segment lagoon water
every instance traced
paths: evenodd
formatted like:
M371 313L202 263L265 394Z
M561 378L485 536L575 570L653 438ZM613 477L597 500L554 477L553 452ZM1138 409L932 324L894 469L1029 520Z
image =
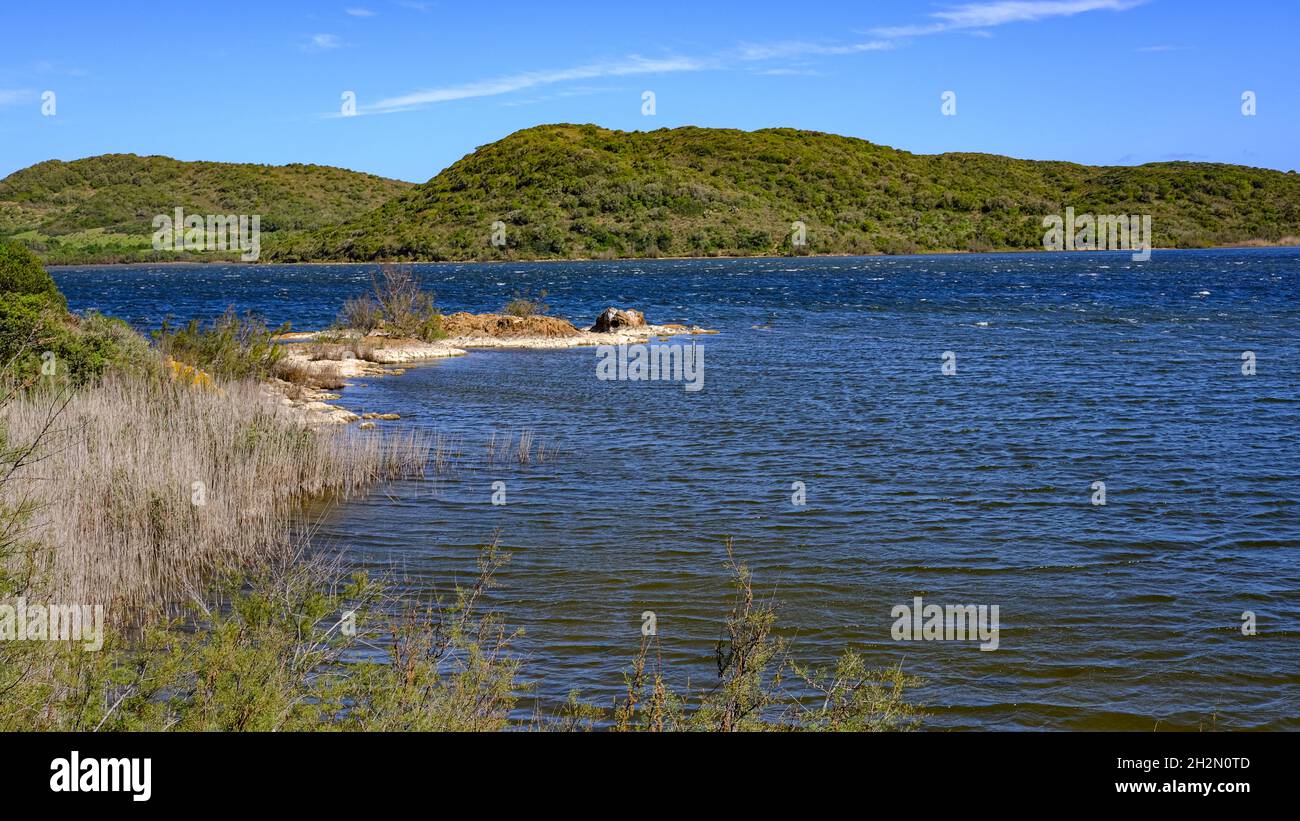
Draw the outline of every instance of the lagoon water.
M780 600L780 627L798 660L825 663L847 646L926 679L917 693L934 728L1059 729L1300 728L1300 252L1293 250L1160 251L1143 264L1124 254L1040 254L415 266L445 310L498 310L514 292L547 290L552 313L584 324L609 304L643 309L652 321L698 324L721 332L695 340L705 347L704 388L690 393L681 383L599 381L592 349L475 352L346 389L339 405L390 413L460 444L462 463L437 481L393 483L320 516L317 539L363 566L395 571L415 587L445 593L472 576L477 547L496 534L513 556L490 598L524 634L517 644L536 700L553 707L573 688L608 705L640 640L641 612L654 610L670 677L706 685L715 674L713 646L729 602L723 540L732 536L761 593ZM56 270L73 309L95 308L152 327L165 315L211 317L232 304L308 330L328 325L344 298L366 290L373 266L137 266ZM920 595L926 603L999 605L998 650L981 652L977 642L894 641L891 609ZM527 430L552 453L529 464L485 461L487 442ZM490 504L496 481L505 482L507 505ZM1242 635L1243 612L1255 613L1257 634ZM805 483L806 505L791 504L794 482ZM1092 504L1096 481L1106 483L1106 506ZM956 374L942 374L944 352L956 354ZM1241 373L1246 351L1255 353L1256 375Z

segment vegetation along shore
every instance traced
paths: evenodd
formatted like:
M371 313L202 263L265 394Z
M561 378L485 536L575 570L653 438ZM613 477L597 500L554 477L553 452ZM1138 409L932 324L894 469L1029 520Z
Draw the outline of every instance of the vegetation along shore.
M325 424L332 411L311 404L354 374L481 346L614 344L700 330L648 324L636 310L610 309L585 330L548 315L540 299L516 298L498 314L444 316L407 268L376 271L374 293L343 305L337 328L305 337L232 311L210 322L162 326L148 340L119 319L73 312L36 258L19 244L3 243L0 254L0 602L30 614L70 606L97 609L104 617L97 643L54 639L0 616L0 730L580 729L653 730L832 729L881 730L914 728L923 717L909 697L916 682L899 668L875 669L849 651L829 670L807 668L777 628L777 604L760 594L729 541L718 549L733 581L719 612L719 637L704 685L680 687L661 663L657 636L630 647L624 695L607 706L589 703L577 692L560 711L519 714L527 688L505 614L484 607L484 596L509 555L489 533L473 578L442 599L420 599L312 547L303 504L355 496L388 479L430 477L442 469L437 440L401 427Z

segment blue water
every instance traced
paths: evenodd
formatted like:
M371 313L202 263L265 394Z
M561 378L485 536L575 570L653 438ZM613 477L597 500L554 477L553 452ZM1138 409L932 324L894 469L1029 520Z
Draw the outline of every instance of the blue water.
M1122 253L416 266L444 310L497 310L517 291L547 290L552 313L586 324L607 304L640 308L655 322L681 321L721 331L705 338L705 389L687 393L680 383L598 381L593 350L480 351L348 387L339 403L358 410L390 411L461 446L461 465L436 482L402 482L331 511L320 523L320 541L362 563L443 593L472 574L476 548L497 533L513 557L491 599L524 634L518 645L543 707L562 701L572 687L608 705L640 640L641 612L653 610L673 679L707 685L714 672L713 645L728 604L723 540L731 535L763 594L780 600L780 626L798 660L824 663L847 646L926 679L917 694L935 728L1300 728L1300 252L1293 250L1158 252L1145 264ZM232 304L305 329L327 326L344 299L367 289L372 266L89 267L54 272L74 309L93 307L149 327L164 317L213 316ZM891 608L918 595L927 603L999 605L1001 632L997 651L982 652L976 642L893 641ZM486 462L486 442L527 430L556 455L528 465ZM506 482L507 505L490 504L494 481ZM1256 614L1258 634L1242 635L1243 611ZM1106 482L1107 505L1092 505L1094 481ZM795 481L806 483L807 505L790 502ZM1257 375L1242 375L1244 351L1256 354ZM956 353L956 375L940 372L946 351Z

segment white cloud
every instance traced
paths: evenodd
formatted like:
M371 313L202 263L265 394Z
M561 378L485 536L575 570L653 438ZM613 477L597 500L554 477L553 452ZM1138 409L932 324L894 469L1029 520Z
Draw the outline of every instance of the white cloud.
M311 52L316 52L339 48L344 44L337 35L322 33L311 35L308 42L303 46L303 50Z
M359 110L357 114L377 114L407 111L438 103L503 95L568 82L638 75L663 74L740 68L742 64L794 59L793 65L744 69L767 75L815 74L798 59L851 55L893 49L897 43L883 39L851 43L819 43L800 41L784 41L767 44L747 44L706 57L673 57L651 58L633 55L619 60L589 63L568 68L522 72L483 80L424 89L380 100ZM552 93L519 103L533 102L560 96Z
M757 70L752 73L762 76L806 76L810 77L819 76L824 76L822 72L811 69L796 68L788 67Z
M81 77L87 76L88 72L82 69L72 67L46 60L42 60L32 64L31 69L35 74Z
M350 7L345 9L345 13L350 16L363 18L375 16L375 12L365 7Z
M626 90L616 87L605 86L589 87L583 86L521 100L513 100L500 103L506 107L516 107L563 99L573 98Z
M34 98L34 94L31 90L15 89L0 89L0 107L18 104L28 101Z
M633 56L621 61L590 64L564 69L528 72L457 85L438 87L380 100L360 113L387 113L406 110L435 103L492 96L564 82L609 77L696 71L709 67L706 62L690 58L662 58L656 59Z
M798 41L789 41L767 44L746 44L737 49L737 56L743 60L763 60L807 56L836 56L891 49L896 45L888 40L876 40L867 42L846 44L823 44Z
M1020 22L1033 22L1056 17L1067 17L1087 12L1103 10L1124 11L1141 4L1146 0L996 0L992 2L970 3L935 12L928 15L932 22L913 25L871 29L874 36L891 38L918 36L965 29L980 29Z

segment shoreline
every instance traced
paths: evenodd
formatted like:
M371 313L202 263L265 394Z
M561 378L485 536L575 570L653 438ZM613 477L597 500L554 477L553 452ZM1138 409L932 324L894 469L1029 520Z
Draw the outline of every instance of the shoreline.
M88 268L172 267L243 266L252 268L263 266L302 266L383 265L387 264L412 265L466 265L475 264L494 265L548 263L619 263L652 261L822 259L866 259L889 258L901 259L940 256L992 256L1022 254L1073 254L1104 253L1130 254L1129 250L1096 249L1088 250L1050 251L1040 248L1018 248L989 251L983 250L938 249L918 251L910 254L776 254L685 256L619 257L606 259L591 257L554 257L523 259L468 259L446 260L400 259L376 260L259 261L246 262L236 258L229 260L146 260L134 262L97 262L48 264L43 267L52 271ZM1223 250L1257 250L1300 249L1300 242L1249 242L1193 248L1153 247L1151 252L1193 252Z
M606 345L633 345L682 336L715 335L719 331L678 324L655 324L643 322L606 331L584 330L562 319L574 332L566 335L521 334L454 334L433 342L375 334L363 335L356 331L321 331L289 332L276 338L286 349L285 366L300 371L309 384L302 385L275 378L262 383L266 392L313 427L361 422L361 429L374 429L376 420L392 420L400 418L397 414L359 414L333 404L352 380L362 377L403 376L407 366L467 355L477 349L551 350ZM497 320L503 316L498 314L454 314L452 319ZM339 358L323 356L328 345ZM320 388L312 383L326 383Z

